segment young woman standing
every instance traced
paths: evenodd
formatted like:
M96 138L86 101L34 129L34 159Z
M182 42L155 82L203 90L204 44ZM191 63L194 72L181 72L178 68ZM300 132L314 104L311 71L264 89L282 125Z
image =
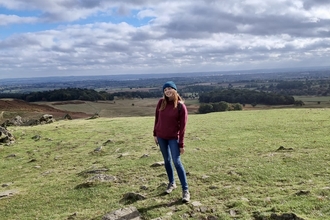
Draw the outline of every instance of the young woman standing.
M190 202L190 195L185 170L179 156L185 152L184 143L184 138L188 114L187 109L177 91L177 88L174 82L168 81L163 86L163 97L159 101L156 108L155 115L154 131L153 131L155 143L159 146L164 159L165 167L169 182L168 186L165 192L170 194L176 187L174 176L172 161L176 169L182 188L182 202Z

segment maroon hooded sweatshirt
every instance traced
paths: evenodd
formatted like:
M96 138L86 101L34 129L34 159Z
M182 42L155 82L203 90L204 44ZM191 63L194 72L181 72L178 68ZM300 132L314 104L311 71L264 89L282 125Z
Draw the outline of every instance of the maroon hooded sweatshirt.
M179 106L176 108L174 108L174 101L168 101L165 109L161 110L160 109L161 104L163 99L160 99L157 105L155 113L155 117L154 130L153 132L154 136L168 140L173 139L179 139L179 147L182 148L184 147L184 140L186 125L188 118L188 114L186 106L181 101L181 106L179 111Z

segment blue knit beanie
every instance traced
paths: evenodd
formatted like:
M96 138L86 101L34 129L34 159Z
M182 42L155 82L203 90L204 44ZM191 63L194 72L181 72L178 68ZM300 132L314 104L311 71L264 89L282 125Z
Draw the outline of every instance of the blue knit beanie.
M176 90L177 90L177 88L174 82L172 81L170 81L166 82L163 86L163 92L165 88L170 87Z

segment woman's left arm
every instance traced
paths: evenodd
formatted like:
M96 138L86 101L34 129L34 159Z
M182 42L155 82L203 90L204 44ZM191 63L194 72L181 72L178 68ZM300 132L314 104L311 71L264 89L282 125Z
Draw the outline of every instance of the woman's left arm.
M188 112L186 107L184 103L181 103L180 118L180 122L179 139L179 146L180 148L184 148L184 141L186 126L186 124L188 120Z

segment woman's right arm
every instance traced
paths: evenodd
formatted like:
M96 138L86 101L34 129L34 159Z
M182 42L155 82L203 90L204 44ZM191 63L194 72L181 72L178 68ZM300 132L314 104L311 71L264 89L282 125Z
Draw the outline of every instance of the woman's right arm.
M159 110L162 100L163 99L160 99L157 104L155 111L155 117L154 126L153 133L154 139L156 144L158 145L158 143L156 135L156 130L155 132L156 125L158 121L159 114Z

